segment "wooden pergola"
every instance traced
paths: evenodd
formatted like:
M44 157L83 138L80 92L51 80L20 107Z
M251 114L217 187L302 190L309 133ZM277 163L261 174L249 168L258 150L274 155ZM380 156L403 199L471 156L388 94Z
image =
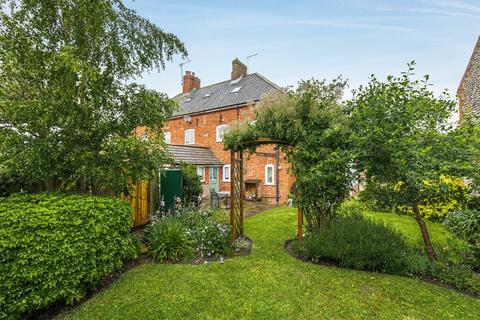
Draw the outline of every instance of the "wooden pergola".
M240 237L244 236L244 197L245 191L243 169L244 160L243 155L244 150L252 146L256 147L260 145L270 144L292 146L292 145L284 141L268 139L269 138L262 138L255 140L242 142L237 149L230 149L231 153L231 189L230 218L230 240L231 242ZM298 206L297 213L297 239L302 242L303 234L303 216L302 209Z

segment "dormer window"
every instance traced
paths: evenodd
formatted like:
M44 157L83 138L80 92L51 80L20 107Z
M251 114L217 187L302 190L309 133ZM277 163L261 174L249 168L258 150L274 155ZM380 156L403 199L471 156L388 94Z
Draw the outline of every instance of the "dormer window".
M229 92L231 93L238 93L243 86L240 86L236 87Z

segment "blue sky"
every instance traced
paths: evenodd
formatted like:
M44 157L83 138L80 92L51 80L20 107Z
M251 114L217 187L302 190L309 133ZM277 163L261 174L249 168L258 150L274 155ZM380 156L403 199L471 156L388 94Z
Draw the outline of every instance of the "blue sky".
M281 86L296 85L299 79L331 79L341 75L349 80L350 90L367 82L370 75L375 74L382 79L389 74L397 74L405 70L407 61L417 60L417 75L428 73L433 84L432 88L438 95L445 87L454 95L474 46L480 33L480 0L420 0L390 1L368 0L276 1L265 0L259 1L190 1L126 0L127 5L168 32L176 34L186 45L191 62L184 67L200 76L202 86L229 79L232 59L236 57L245 62L245 56L256 53L260 54L250 60L250 71L259 73ZM171 96L180 92L180 58L178 57L171 63L167 63L166 69L161 72L154 71L137 80L150 88L164 92Z

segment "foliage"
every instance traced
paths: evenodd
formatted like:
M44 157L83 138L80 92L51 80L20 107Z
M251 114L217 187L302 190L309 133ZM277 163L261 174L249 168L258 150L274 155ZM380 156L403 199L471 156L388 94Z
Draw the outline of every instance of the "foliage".
M337 221L325 230L320 232L308 233L304 240L304 244L306 256L314 261L334 262L341 266L361 270L376 271L394 274L403 274L407 273L408 267L405 257L410 253L403 237L390 226L381 221L376 221L366 218L357 213L352 213L345 215L339 216Z
M480 212L475 210L469 209L464 209L466 210L452 212L448 214L445 220L445 224L456 234L467 241L476 243L480 243Z
M358 195L357 199L361 202L365 204L369 209L376 211L392 211L395 207L395 192L393 188L389 188L385 185L377 183L370 183L369 184L367 180L364 184L364 188Z
M203 191L200 179L199 175L198 177L196 166L191 164L183 163L181 167L183 178L183 196L182 203L188 206L193 205L198 207L199 202L199 198L202 194Z
M220 224L228 225L230 221L230 212L225 210L219 209L215 210L212 210L212 217L214 221Z
M453 263L441 261L433 261L431 268L431 276L443 283L453 286L466 292L475 295L480 295L480 277L478 273L473 272L470 266L466 264L460 263Z
M132 81L146 71L163 68L165 62L177 54L187 55L184 45L175 35L168 33L124 6L121 0L76 1L0 0L0 147L0 179L19 179L32 185L32 191L45 190L73 190L98 194L106 191L125 192L130 180L142 180L153 176L159 166L168 160L161 129L177 105L165 95L146 88ZM148 127L147 136L141 138L131 133L138 127Z
M193 206L179 206L172 215L154 218L152 225L148 234L154 233L147 237L147 241L151 243L152 250L166 250L172 246L172 251L178 250L180 251L176 258L178 259L161 259L155 258L155 252L153 252L155 260L159 262L177 262L184 258L194 258L199 259L218 256L227 252L229 248L228 230L227 225L218 219L224 220L224 216L215 211L201 210ZM170 235L168 227L174 229ZM187 245L189 250L184 249ZM157 228L157 224L162 225Z
M324 228L328 225L341 201L346 197L351 186L352 176L349 166L351 159L347 143L350 132L349 123L343 106L339 101L346 83L340 78L330 83L323 81L301 81L296 91L280 92L275 92L264 97L254 108L255 122L243 123L228 133L224 139L225 147L237 150L255 150L259 143L254 141L259 138L267 138L288 143L282 147L287 159L291 166L291 171L296 178L296 194L295 201L302 208L310 231Z
M449 228L453 232L461 238L467 241L471 244L471 251L473 256L473 260L471 264L473 265L475 269L480 270L480 212L476 210L472 209L464 209L466 210L452 212L448 214L445 220L445 223Z
M373 75L367 87L360 87L349 104L353 126L352 135L357 170L365 173L367 187L374 185L384 186L397 192L390 193L396 206L404 206L411 209L419 225L428 254L433 260L436 255L431 243L419 205L429 204L428 199L445 198L449 191L441 177L447 177L453 180L478 174L478 161L474 161L477 153L466 128L454 128L450 122L450 117L455 107L455 102L450 100L446 93L436 99L429 89L428 75L421 81L412 79L414 70L414 63L409 63L407 72L398 77L389 76L386 82L380 82Z
M176 213L180 220L181 220L187 231L188 236L192 243L193 251L197 258L216 256L225 253L229 245L227 224L218 223L215 219L215 212L213 211L200 210L190 207L186 207Z
M185 227L179 220L174 217L165 217L153 223L148 229L146 235L146 240L149 251L155 262L177 262L182 260L191 256L192 252L192 244Z
M251 240L245 237L238 237L240 238L235 239L231 246L232 251L237 254L239 254L244 253L248 251L251 245Z
M52 194L35 194L0 199L0 318L19 318L31 312L48 306L58 301L63 301L70 304L82 298L87 290L94 287L103 277L120 268L125 260L135 258L138 253L130 232L131 220L131 208L119 199L87 196Z
M467 200L467 188L463 180L459 178L452 178L441 175L435 184L429 181L423 181L423 185L419 192L419 196L420 200L418 205L418 209L422 217L429 219L432 218L443 218L450 212L461 207ZM409 206L401 205L396 207L397 211L407 214L414 215L412 210ZM401 192L401 189L406 185L402 182L399 182L394 188L394 192Z
M368 210L368 208L365 203L362 202L357 199L350 199L352 200L345 201L341 204L337 212L341 215L350 215L348 214L360 215L364 213L364 212Z

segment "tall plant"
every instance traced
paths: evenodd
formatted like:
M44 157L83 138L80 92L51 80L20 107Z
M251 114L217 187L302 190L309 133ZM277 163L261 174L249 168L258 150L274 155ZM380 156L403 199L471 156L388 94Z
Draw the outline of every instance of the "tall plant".
M291 166L291 171L296 178L297 204L302 207L308 226L309 230L322 230L328 226L336 209L343 199L347 196L351 186L352 176L349 164L351 160L348 148L348 139L350 132L350 125L343 106L339 101L346 83L339 78L331 82L310 80L300 82L297 89L287 92L276 92L263 98L254 109L256 122L242 124L228 133L224 140L226 147L236 149L246 147L252 150L257 146L256 139L261 138L269 138L275 140L281 140L290 146L282 146L287 159Z
M394 191L389 193L396 205L408 208L418 223L425 247L431 260L436 258L436 253L431 243L429 233L424 220L426 212L420 211L420 205L428 203L432 199L448 199L452 197L452 189L447 181L470 176L476 171L477 163L474 150L467 134L467 128L454 128L450 120L455 104L445 93L437 99L429 89L428 75L421 80L413 79L414 63L409 63L407 72L398 77L389 76L386 82L380 82L373 75L368 85L357 90L349 104L353 123L352 138L358 170L365 172L367 187L378 186Z
M30 184L37 184L38 189L61 189L96 193L106 189L119 192L124 190L130 179L136 180L152 176L159 165L167 159L161 129L175 107L175 103L164 94L146 88L132 81L146 70L160 69L177 54L187 55L183 43L174 35L166 32L128 8L119 0L78 1L70 0L0 0L0 177L20 180ZM132 132L139 126L149 127L148 137L136 137Z
M202 194L202 186L200 178L197 173L197 168L194 164L182 163L181 167L183 178L183 196L182 202L188 206L191 205L197 206L199 203L199 198Z

